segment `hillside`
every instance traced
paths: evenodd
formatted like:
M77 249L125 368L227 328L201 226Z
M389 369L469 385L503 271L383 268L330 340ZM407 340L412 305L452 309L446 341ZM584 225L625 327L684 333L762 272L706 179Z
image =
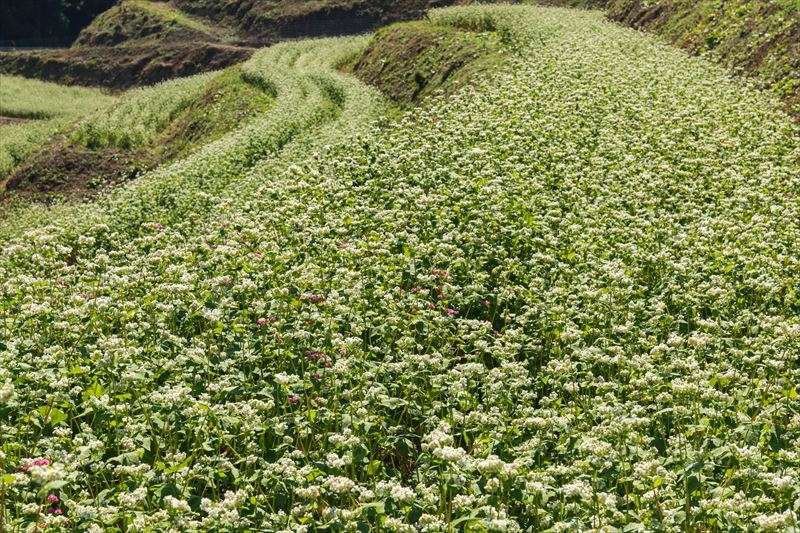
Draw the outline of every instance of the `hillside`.
M800 117L800 3L796 0L736 0L732 1L706 0L701 1L671 0L644 3L639 1L615 0L608 11L611 18L637 28L654 31L690 51L707 55L721 62L736 72L752 77L786 101L790 110Z
M50 126L37 135L17 139L8 127L9 141L0 147L0 153L8 162L0 167L0 183L5 191L4 203L39 201L48 202L95 197L113 187L134 179L147 171L187 155L269 110L274 89L245 74L238 66L223 71L176 79L149 87L127 91L116 98L102 97L103 104L90 107L98 112L68 115L73 121L42 122ZM377 33L362 54L356 54L340 67L380 89L398 105L412 105L436 91L453 92L483 70L495 68L502 59L502 42L495 32L468 32L423 22L393 25ZM17 95L41 86L58 87L31 80L0 77L7 86L3 99L12 102ZM77 107L97 91L79 92L74 97L65 90L54 93ZM19 124L15 129L31 133L34 129L31 124ZM25 118L9 111L5 120ZM36 113L47 118L48 109L41 108ZM97 21L93 28L104 27L104 21Z
M243 33L261 42L266 42L300 37L362 33L381 25L402 20L419 19L429 8L467 2L456 0L311 0L298 2L293 0L174 0L176 6L186 13L199 16L238 28Z
M6 199L51 201L65 197L73 199L90 197L106 191L110 187L136 178L148 170L185 156L268 111L274 98L272 89L247 76L236 66L223 71L172 80L158 85L129 91L115 99L104 96L90 105L90 95L79 92L71 96L65 89L57 96L77 107L88 106L91 112L67 114L64 118L73 120L44 121L46 135L31 137L16 141L10 131L0 130L8 134L9 141L0 145L0 155L8 154L9 164L0 167L0 187L6 191ZM53 86L42 82L10 78L0 78L1 83L9 85L11 95L17 91L34 89L36 85ZM33 125L23 123L15 126L19 131L31 133Z
M249 117L175 152L137 178L88 201L22 205L0 223L0 502L0 529L86 531L792 531L798 527L800 408L800 299L797 291L800 268L800 129L772 95L730 77L727 69L607 20L602 12L528 6L477 6L434 10L426 21L389 27L369 36L296 40L261 49L235 68L124 94L73 123L68 140L89 149L159 149L205 125L225 125L227 103L260 99ZM207 100L220 92L218 112Z
M189 17L169 3L146 0L124 0L100 15L89 25L81 31L74 43L74 47L129 45L142 41L153 40L160 42L187 41L211 42L228 40L235 41L235 35L228 35L224 27L211 25L202 20Z
M0 139L0 197L5 190L8 177L10 173L28 160L36 151L49 144L54 136L78 120L111 104L114 99L95 89L68 87L23 78L2 76L0 80Z
M652 32L696 54L701 54L721 63L737 74L751 77L762 87L772 91L785 101L789 111L800 118L800 3L796 0L554 0L538 0L538 3L567 6L605 9L611 20L639 29Z
M258 47L293 38L362 33L390 22L420 18L429 7L456 3L460 0L409 0L376 2L372 0L322 0L299 2L292 0L227 0L223 2L199 0L121 0L82 29L70 49L0 52L0 73L25 76L64 83L108 87L121 89L150 84L176 77L220 69L247 59Z
M396 24L376 32L369 45L362 54L355 56L348 69L362 81L379 89L394 102L401 105L417 104L433 93L452 93L485 70L496 69L503 60L503 38L495 31L475 32L465 31L447 26L430 24L426 22L411 22L403 24Z

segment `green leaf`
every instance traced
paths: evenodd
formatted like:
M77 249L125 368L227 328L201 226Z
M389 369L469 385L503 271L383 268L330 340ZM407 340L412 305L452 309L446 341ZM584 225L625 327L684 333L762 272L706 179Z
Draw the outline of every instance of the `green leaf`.
M68 417L65 413L57 409L52 409L50 413L50 423L53 425L57 425L61 423L67 421Z
M57 425L67 420L67 415L58 409L48 406L41 406L37 411L40 416L45 423L52 425Z
M369 476L373 476L378 472L382 465L382 462L378 460L374 460L370 462L369 463L366 468L366 471Z
M403 406L407 405L407 402L403 399L391 397L388 397L381 400L381 405L390 409L396 409Z
M487 531L484 525L477 519L471 516L464 516L450 522L449 526L451 530L461 530L465 532L474 532Z
M46 484L40 489L40 493L48 493L60 489L68 483L64 480L54 480Z
M164 471L165 474L172 474L177 472L190 465L193 459L193 456L188 456L180 463L169 468Z
M385 514L385 501L379 501L359 506L356 510L357 515L362 513L368 510L373 510L379 515Z
M144 454L144 450L139 449L129 452L123 453L117 456L108 459L109 462L117 462L121 464L131 464L137 462Z
M84 400L91 398L97 398L102 396L105 392L105 388L96 381L84 390L82 396Z

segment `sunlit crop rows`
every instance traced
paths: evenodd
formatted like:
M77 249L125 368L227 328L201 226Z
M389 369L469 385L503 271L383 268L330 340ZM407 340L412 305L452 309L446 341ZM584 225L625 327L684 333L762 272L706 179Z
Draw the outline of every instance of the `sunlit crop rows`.
M589 14L527 7L489 7L436 11L433 22L503 31L510 64L446 99L432 99L397 120L375 122L384 106L377 94L329 68L364 45L363 39L283 44L255 56L244 69L274 86L277 104L270 115L96 204L52 214L51 223L7 240L0 251L0 411L7 524L19 530L45 524L71 530L245 530L518 531L603 529L655 530L792 529L797 521L800 351L798 130L774 102L727 79L710 65Z
M139 147L148 143L169 124L170 120L177 116L191 101L202 93L207 84L217 73L206 73L188 77L171 80L147 87L128 90L117 104L84 120L70 135L72 140L93 148L114 146L124 148Z
M0 78L0 115L13 117L36 118L50 118L66 115L80 115L85 113L89 110L97 109L100 103L107 103L114 100L97 89L78 87L73 87L15 76L3 75Z

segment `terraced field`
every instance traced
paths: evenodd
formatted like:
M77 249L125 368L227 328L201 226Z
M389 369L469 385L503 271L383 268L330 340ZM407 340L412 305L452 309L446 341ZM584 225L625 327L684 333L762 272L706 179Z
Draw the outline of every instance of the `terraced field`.
M275 99L259 118L91 203L25 208L3 223L0 268L0 503L6 528L67 530L344 531L791 530L797 526L800 468L799 352L800 130L774 99L728 78L721 69L602 19L601 14L518 5L434 10L429 24L490 34L503 57L453 92L429 95L419 106L399 113L381 94L340 70L368 49L369 37L299 41L263 49L241 67L241 75Z
M4 190L5 183L8 173L17 165L45 143L54 134L73 121L104 108L113 102L114 98L92 89L69 87L12 76L1 76L0 81L0 193Z

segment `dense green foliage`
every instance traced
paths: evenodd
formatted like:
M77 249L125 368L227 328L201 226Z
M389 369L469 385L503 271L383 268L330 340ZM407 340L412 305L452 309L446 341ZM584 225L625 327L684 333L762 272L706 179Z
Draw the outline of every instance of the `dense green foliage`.
M704 530L792 529L797 526L800 467L800 398L798 394L800 231L800 132L772 98L732 82L721 69L603 20L598 12L503 6L434 11L432 23L465 29L502 31L507 63L446 97L433 95L395 121L380 121L386 106L379 94L333 68L366 46L365 39L293 42L263 50L242 67L244 76L275 93L275 106L265 116L94 204L38 212L33 210L10 226L0 251L0 479L9 527L23 529L34 524L67 530L300 531L320 530L441 531Z
M241 127L269 110L274 100L272 88L243 74L241 67L233 67L221 72L204 74L173 80L149 87L128 91L118 104L83 121L70 136L72 141L93 149L113 147L125 149L146 148L159 160L167 160L186 155L205 144L215 141L230 131Z
M185 156L258 118L270 109L275 97L271 87L244 74L241 68L233 67L224 71L177 79L145 88L131 90L114 99L104 96L95 99L98 91L68 88L19 78L8 78L0 93L0 117L25 117L42 119L35 123L27 122L3 125L6 137L0 143L5 155L2 167L7 196L0 207L0 219L14 218L18 207L38 198L53 202L83 196L133 178L146 170Z
M651 30L696 53L704 54L743 74L752 76L784 99L794 113L800 113L800 4L795 0L665 0L645 2L638 0L612 0L609 4L609 14L612 19L632 23L636 26Z

